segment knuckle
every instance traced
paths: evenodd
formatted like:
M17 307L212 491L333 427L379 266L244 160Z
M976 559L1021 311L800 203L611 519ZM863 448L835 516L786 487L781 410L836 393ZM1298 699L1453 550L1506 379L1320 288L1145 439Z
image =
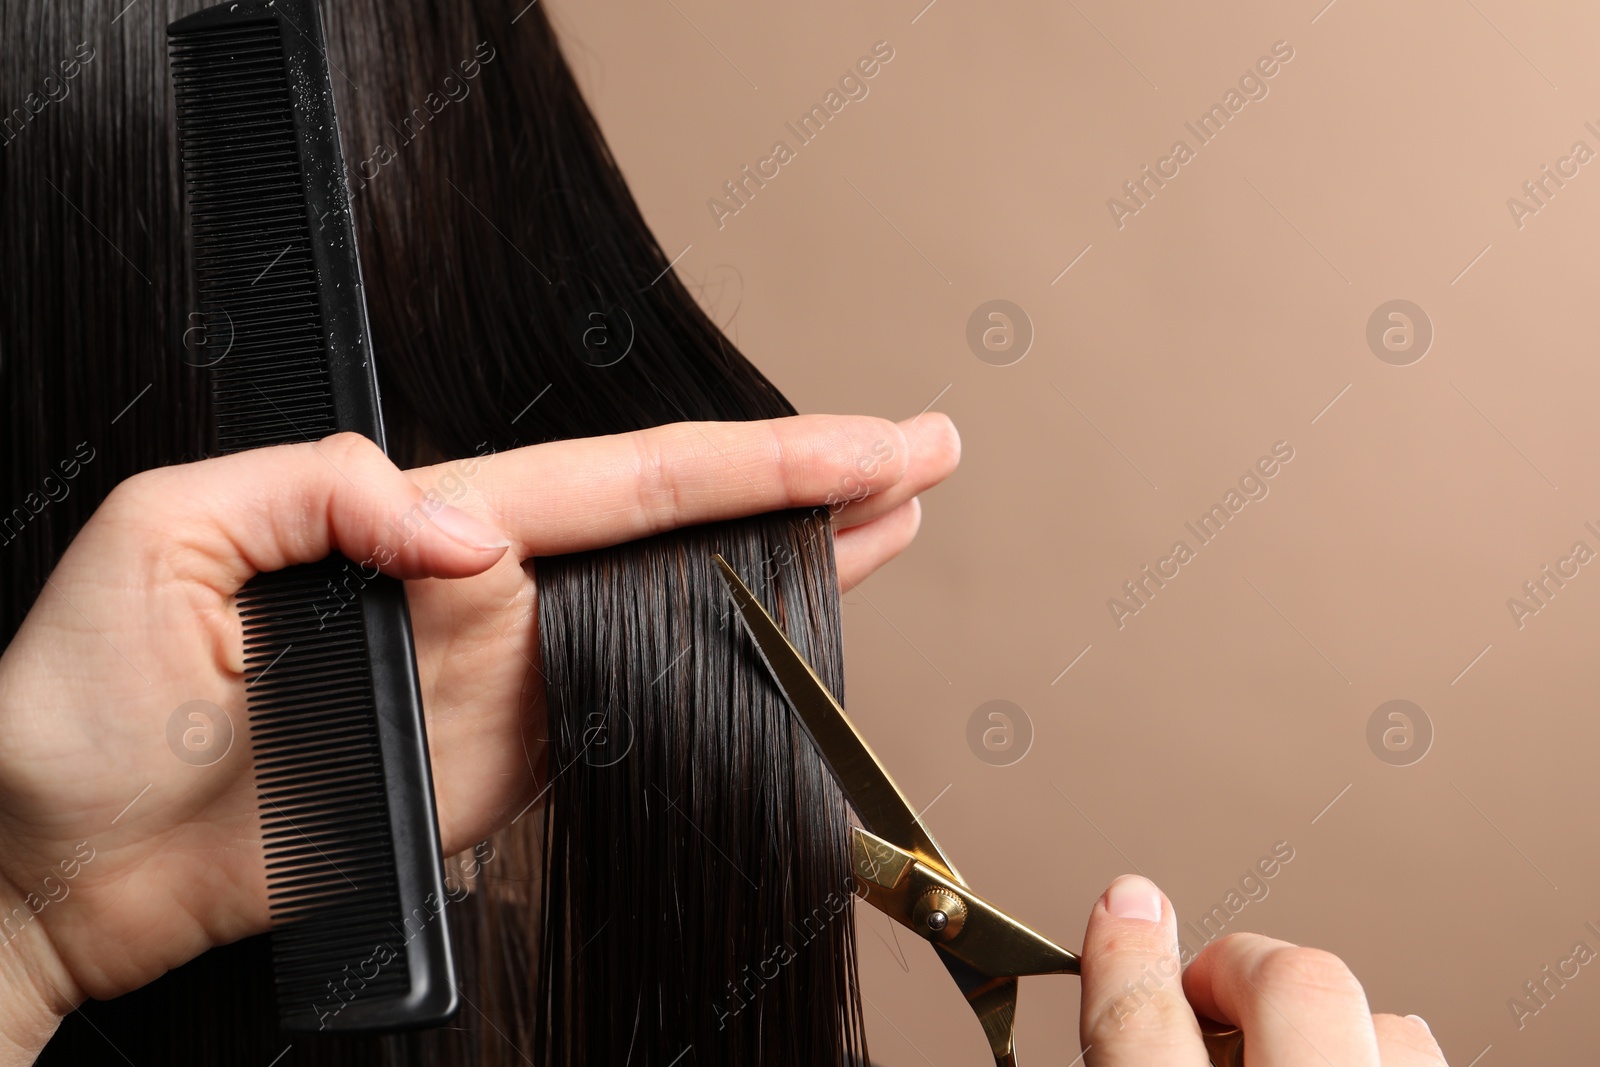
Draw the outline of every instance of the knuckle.
M1107 921L1099 939L1099 955L1102 960L1119 960L1124 967L1130 962L1149 961L1147 968L1159 957L1171 954L1164 930L1147 923L1129 923L1118 920Z
M1248 966L1248 961L1256 956L1261 946L1284 943L1271 941L1262 935L1248 931L1236 931L1223 934L1203 946L1196 955L1197 959L1203 958L1209 961L1223 961L1227 971L1242 974Z
M196 534L193 523L172 521L186 508L187 499L193 495L192 463L156 468L135 473L112 488L86 524L84 532L116 541L123 567L161 585L189 578L193 567L192 548Z
M658 434L642 432L633 437L636 456L636 507L644 517L650 532L658 532L669 527L681 504L679 486L667 458L666 451Z
M154 470L146 470L134 474L115 485L105 497L97 511L103 518L119 518L128 511L136 509L152 495Z
M904 430L899 424L886 419L881 421L882 436L874 446L874 451L881 447L888 450L880 468L889 473L891 482L897 482L904 478L910 468L911 456L910 442Z
M348 466L362 470L373 464L389 465L388 457L376 443L362 434L352 431L343 431L326 437L312 447L320 451L340 467Z
M785 499L793 500L797 499L806 460L796 454L776 420L768 420L762 424L767 438L766 451L770 454L776 485Z
M1260 962L1257 968L1256 983L1272 998L1288 998L1303 1002L1333 997L1365 1000L1364 990L1346 964L1337 956L1324 950L1300 946L1290 946L1270 952Z
M1208 951L1214 952L1221 951L1236 951L1261 941L1262 935L1247 931L1236 931L1224 934L1206 947Z
M151 468L131 475L112 488L96 511L101 521L121 525L160 506L160 501L171 496L175 481L182 478L181 468Z

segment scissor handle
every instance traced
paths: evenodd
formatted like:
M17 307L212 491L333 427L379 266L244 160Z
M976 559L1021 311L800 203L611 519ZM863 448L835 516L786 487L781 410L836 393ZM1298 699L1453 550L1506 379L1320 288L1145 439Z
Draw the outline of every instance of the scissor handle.
M1212 1064L1216 1067L1244 1067L1244 1034L1239 1028L1202 1017L1199 1021L1203 1041Z

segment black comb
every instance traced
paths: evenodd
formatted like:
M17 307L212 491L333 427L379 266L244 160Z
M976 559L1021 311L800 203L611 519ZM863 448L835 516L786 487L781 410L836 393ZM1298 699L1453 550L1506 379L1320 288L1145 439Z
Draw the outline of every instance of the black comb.
M257 575L240 592L250 724L268 876L278 1011L286 1030L367 1032L436 1025L453 1016L458 1005L424 723L407 602L401 582L335 554L323 562ZM218 448L227 453L353 431L385 445L359 263L319 12L314 0L238 0L202 10L167 27L206 363L212 370ZM420 509L404 523L403 538L429 519Z

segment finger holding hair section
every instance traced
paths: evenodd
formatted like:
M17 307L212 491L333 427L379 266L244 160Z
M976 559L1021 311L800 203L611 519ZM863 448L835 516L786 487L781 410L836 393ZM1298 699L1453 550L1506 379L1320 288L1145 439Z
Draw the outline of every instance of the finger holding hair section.
M906 431L891 421L867 416L801 415L754 421L676 423L593 438L563 440L496 453L480 459L468 478L471 490L458 501L460 508L505 531L520 557L586 551L642 538L673 528L799 507L823 506L853 491L864 501L892 490L913 473L922 489L945 476L943 464L914 465ZM417 485L441 488L456 465L446 462L410 472ZM894 499L896 507L916 492Z
M897 455L892 440L881 438L874 441L869 452L859 456L838 487L837 499L828 505L835 530L842 531L888 514L949 476L957 468L961 453L961 441L954 425L944 413L931 411L897 424L904 434L905 452ZM853 492L843 491L852 486L851 479L864 479L897 462L904 465L905 474L900 480L882 490L872 490L869 484L862 484Z
M840 531L835 535L835 549L841 592L848 592L905 549L915 537L920 527L922 514L920 498L913 497L888 513L863 524Z

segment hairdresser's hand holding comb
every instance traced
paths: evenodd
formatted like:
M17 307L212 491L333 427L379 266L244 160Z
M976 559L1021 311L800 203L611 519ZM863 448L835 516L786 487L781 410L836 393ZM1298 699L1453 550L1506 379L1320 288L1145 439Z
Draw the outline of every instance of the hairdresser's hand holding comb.
M1153 883L1137 875L1120 877L1094 905L1086 932L1082 963L1083 990L1080 1028L1086 1067L1206 1067L1210 1064L1197 1016L1240 1028L1250 1067L1306 1067L1329 1064L1341 1067L1446 1067L1445 1056L1421 1018L1372 1013L1360 983L1336 955L1249 933L1231 933L1201 948L1186 970L1182 967L1176 917L1171 903Z
M915 496L954 468L960 446L947 419L932 412L901 425L867 417L806 416L761 422L667 426L620 436L531 447L403 473L368 441L350 434L145 472L119 485L72 541L0 662L0 1065L31 1062L64 1013L87 996L112 997L136 988L209 948L268 928L266 885L246 731L241 634L233 596L254 573L321 559L333 550L408 581L445 852L461 851L519 815L539 795L542 716L533 557L599 547L674 527L794 507L827 506L835 512L840 579L856 583L910 542L919 521Z
M495 456L483 462L454 461L411 472L417 482L507 533L514 550L486 572L465 581L420 581L407 586L414 620L441 827L447 853L478 841L525 809L544 790L542 677L535 628L537 563L521 565L518 560L581 551L640 538L672 528L794 507L821 506L833 512L839 579L847 590L904 548L916 534L921 515L916 495L946 477L959 461L959 439L946 416L932 412L899 424L873 419L807 415L767 422L680 424L604 438L559 442ZM440 753L453 762L441 770Z

